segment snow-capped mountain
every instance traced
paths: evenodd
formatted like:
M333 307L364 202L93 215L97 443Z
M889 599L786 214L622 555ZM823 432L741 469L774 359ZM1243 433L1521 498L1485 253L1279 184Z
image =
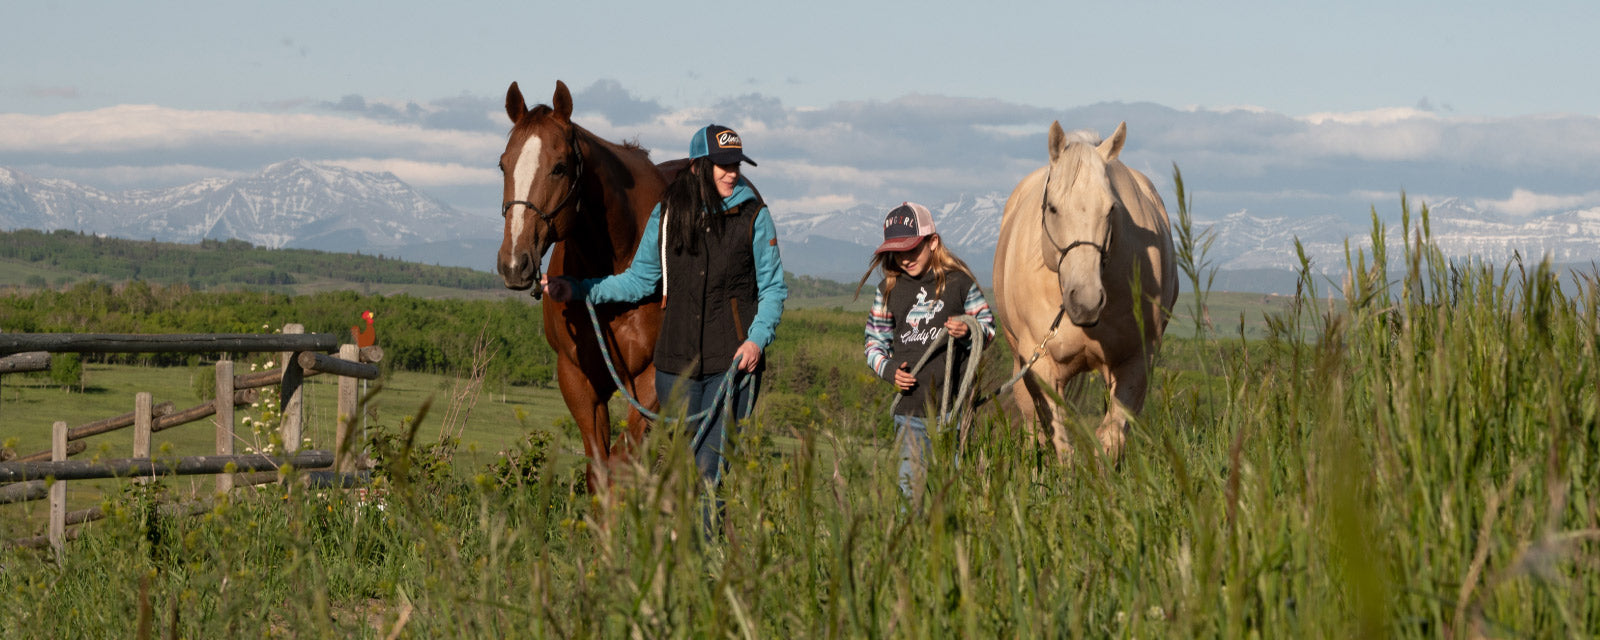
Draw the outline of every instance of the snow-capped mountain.
M71 229L122 237L190 243L205 239L240 239L259 246L372 252L470 235L495 234L494 221L468 216L416 190L389 173L362 172L295 159L271 165L254 175L235 179L214 178L173 188L109 193L64 180L36 178L0 167L0 225L6 228Z
M23 173L0 167L0 229L32 228L44 230L65 229L85 229L103 218L103 213L115 207L116 197L100 190L59 179L37 178Z
M385 254L435 263L490 270L500 239L500 220L465 214L415 189L388 173L368 173L290 159L243 178L213 178L169 189L108 192L64 180L35 177L0 167L0 228L69 229L132 238L183 242L234 238L257 245ZM1196 216L1193 232L1212 234L1206 264L1219 270L1219 290L1277 292L1292 287L1300 264L1294 244L1298 238L1318 273L1335 274L1344 271L1347 242L1352 252L1370 245L1371 221L1330 215L1292 218L1239 211L1216 217ZM1600 259L1600 207L1527 218L1508 218L1480 208L1467 200L1448 198L1430 204L1430 229L1435 242L1449 258L1471 257L1503 264L1517 256L1579 265ZM861 277L880 238L882 215L899 202L867 204L818 214L774 209L786 269L795 273L851 282ZM933 211L940 234L984 282L989 281L1006 195L997 192L924 203ZM1388 247L1401 244L1399 215L1382 216ZM1421 203L1413 202L1413 229L1421 228Z
M1346 252L1365 251L1370 256L1371 220L1358 223L1333 215L1298 218L1259 215L1240 210L1217 218L1196 218L1192 224L1194 234L1209 233L1213 238L1204 260L1223 273L1276 273L1271 284L1222 279L1243 290L1277 290L1292 286L1300 264L1295 244L1298 239L1317 273L1342 273L1346 266ZM1429 205L1429 225L1434 241L1448 258L1475 258L1503 264L1517 255L1537 261L1549 256L1554 262L1569 264L1600 260L1600 207L1525 219L1504 219L1460 199L1450 198ZM838 279L858 279L871 251L881 240L881 216L898 203L884 203L819 214L776 214L786 265L792 262L808 270L798 272ZM989 277L1006 196L997 192L979 196L963 195L948 203L927 203L942 237L985 281ZM1388 247L1401 247L1401 222L1398 216L1380 218ZM1421 228L1421 203L1412 203L1412 233ZM1170 211L1176 242L1176 211Z

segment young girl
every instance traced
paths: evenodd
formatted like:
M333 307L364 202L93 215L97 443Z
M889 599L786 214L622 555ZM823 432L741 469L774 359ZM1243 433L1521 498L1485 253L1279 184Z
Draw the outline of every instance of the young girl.
M915 377L910 370L934 344L933 337L941 327L964 344L970 344L969 326L957 318L968 315L976 319L987 342L995 333L993 315L969 267L941 244L928 208L907 201L889 212L884 220L884 241L876 250L869 269L858 285L857 294L875 270L882 274L866 324L865 353L868 365L881 378L896 385L901 395L893 416L900 448L900 488L910 498L914 479L919 487L931 449L926 420L930 401L940 397L929 390L938 380L935 374L945 372L946 349L934 354ZM956 371L968 353L966 348L956 348Z

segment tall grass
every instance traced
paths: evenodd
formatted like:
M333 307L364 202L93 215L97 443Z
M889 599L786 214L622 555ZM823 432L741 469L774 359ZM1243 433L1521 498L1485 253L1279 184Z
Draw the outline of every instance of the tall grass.
M526 473L418 473L425 465L390 465L380 486L365 494L275 488L237 494L198 518L160 518L135 495L107 499L112 517L71 545L64 565L29 551L0 551L0 631L8 637L125 636L143 619L156 634L357 637L783 637L1187 637L1591 637L1600 632L1600 458L1596 275L1563 284L1545 265L1449 263L1430 244L1425 207L1416 226L1402 201L1402 248L1391 256L1375 215L1372 250L1351 252L1351 280L1329 293L1306 264L1298 303L1269 319L1270 337L1254 341L1218 336L1170 343L1120 468L1106 469L1083 457L1060 465L1003 414L984 419L965 452L943 441L920 501L902 499L883 421L872 415L749 425L734 444L725 525L708 537L701 531L697 474L668 428L653 431L642 468L615 470L615 489L589 496L569 468L529 466ZM1100 416L1092 406L1073 425L1085 438Z

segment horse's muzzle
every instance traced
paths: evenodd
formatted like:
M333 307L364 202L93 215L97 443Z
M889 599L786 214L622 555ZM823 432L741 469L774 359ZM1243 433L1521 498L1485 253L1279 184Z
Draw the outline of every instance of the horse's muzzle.
M538 286L541 275L539 261L528 253L523 253L515 257L515 266L511 266L511 261L501 261L497 267L506 287L515 290L525 290Z
M1095 301L1088 303L1082 299L1087 291L1070 291L1063 296L1062 309L1069 320L1076 326L1083 328L1089 328L1098 325L1103 310L1106 302L1105 291L1101 288Z

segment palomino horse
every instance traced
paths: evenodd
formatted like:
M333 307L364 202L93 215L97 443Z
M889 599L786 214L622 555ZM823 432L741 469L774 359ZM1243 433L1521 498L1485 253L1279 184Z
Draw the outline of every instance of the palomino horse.
M1111 461L1120 458L1129 416L1142 410L1152 364L1178 290L1169 220L1161 200L1148 178L1117 160L1127 135L1124 122L1103 142L1081 131L1069 137L1056 121L1048 131L1049 165L1026 176L1009 196L1004 212L993 271L997 316L1016 355L1014 372L1031 363L1030 371L1014 387L1014 398L1022 413L1046 428L1034 432L1041 444L1051 441L1062 458L1072 450L1058 405L1040 386L1047 383L1057 395L1065 395L1067 382L1084 371L1098 371L1106 381L1112 398L1095 435ZM1049 357L1031 358L1037 349Z
M515 81L509 87L505 106L513 125L500 165L504 178L504 236L496 264L507 288L522 290L540 286L540 260L552 246L548 275L582 279L619 273L629 265L651 211L665 190L665 180L641 147L609 143L571 121L572 99L566 84L557 81L551 104L528 108ZM587 481L592 490L600 485L600 467L614 455L624 460L644 435L647 420L635 409L629 409L627 437L612 450L608 401L615 390L582 299L566 303L543 301L544 335L558 357L556 376L565 401L578 426L589 462ZM596 309L619 375L640 403L653 410L657 403L653 354L662 315L658 296L634 305L604 305Z

